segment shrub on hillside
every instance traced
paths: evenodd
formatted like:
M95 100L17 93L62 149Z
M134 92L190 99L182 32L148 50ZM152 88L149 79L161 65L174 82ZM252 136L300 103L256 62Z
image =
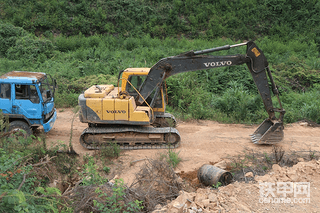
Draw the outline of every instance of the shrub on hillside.
M0 56L5 57L7 52L10 47L15 46L16 42L19 38L27 35L26 31L23 28L14 26L14 25L7 23L1 23L0 21Z
M35 60L40 59L43 61L47 59L48 58L53 56L54 47L53 43L49 40L45 39L41 39L28 35L29 36L20 37L16 40L15 44L8 49L7 56L9 59L16 60L22 59L27 60Z

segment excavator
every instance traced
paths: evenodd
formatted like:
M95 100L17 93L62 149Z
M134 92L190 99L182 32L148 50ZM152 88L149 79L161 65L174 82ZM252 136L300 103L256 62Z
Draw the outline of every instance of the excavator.
M152 149L175 148L179 146L181 139L179 132L175 127L176 121L175 117L169 113L165 113L166 103L166 92L165 79L178 73L246 64L256 85L269 117L262 122L251 136L252 142L256 144L275 144L280 142L284 138L283 128L283 119L285 112L280 102L278 89L274 82L266 57L253 41L231 45L227 45L198 51L189 51L176 56L167 57L160 60L150 68L128 68L119 72L117 88L113 85L94 85L87 89L83 94L79 95L78 101L80 106L80 121L84 123L88 123L88 127L83 131L80 137L80 142L82 146L88 149L98 149L111 143L115 143L119 145L121 149ZM246 54L216 56L206 54L238 47L247 45ZM279 103L280 108L274 108L271 97L270 86Z

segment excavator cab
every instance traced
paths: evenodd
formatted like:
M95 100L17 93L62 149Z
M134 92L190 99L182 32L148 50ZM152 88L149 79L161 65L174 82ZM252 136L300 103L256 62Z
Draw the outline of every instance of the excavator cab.
M166 102L167 98L166 89L166 83L162 82L159 87L159 91L157 94L155 91L141 103L137 101L141 95L139 92L150 71L150 68L128 68L119 72L118 81L121 85L121 92L130 96L133 96L137 103L139 103L139 106L151 106L154 116L154 120L151 125L155 127L176 127L177 123L175 117L171 114L165 112L166 108Z
M138 93L142 84L145 80L150 70L150 68L126 68L128 69L122 71L119 75L119 80L121 83L121 91L125 93L128 93L128 95L132 96L136 99L137 99L139 95ZM165 97L165 84L162 84L160 91L157 95L154 106L153 105L153 110L156 114L158 112L160 113L164 113L165 111L166 106ZM143 102L140 106L145 106L150 105L153 98L149 96L146 100L147 103Z

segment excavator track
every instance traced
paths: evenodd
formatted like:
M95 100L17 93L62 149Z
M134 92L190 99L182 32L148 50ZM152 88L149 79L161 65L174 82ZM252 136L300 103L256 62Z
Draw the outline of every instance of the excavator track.
M107 146L111 143L115 143L119 145L122 150L150 149L159 149L176 148L179 146L181 138L179 133L177 129L169 127L161 127L157 128L146 126L115 126L101 127L89 127L85 129L82 133L80 137L80 144L87 149L96 150L100 149L102 147Z

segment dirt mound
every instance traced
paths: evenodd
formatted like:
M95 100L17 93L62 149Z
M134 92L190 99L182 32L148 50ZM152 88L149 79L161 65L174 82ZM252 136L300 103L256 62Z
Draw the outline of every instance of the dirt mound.
M263 176L256 176L254 181L249 183L239 182L235 182L229 185L215 189L210 187L204 188L199 188L194 192L180 191L180 195L176 199L165 206L159 206L153 213L162 212L250 212L319 212L320 208L318 206L320 199L319 195L320 179L320 161L313 160L308 162L300 162L292 167L281 167L277 164L273 165L273 169L267 174ZM269 188L269 192L265 187L267 184ZM188 177L188 175L183 176Z
M180 173L176 173L186 182L184 183L191 185L189 186L195 189L199 188L200 186L201 188L201 183L199 181L197 177L197 172L199 171L195 170L193 171L187 172L181 171Z

